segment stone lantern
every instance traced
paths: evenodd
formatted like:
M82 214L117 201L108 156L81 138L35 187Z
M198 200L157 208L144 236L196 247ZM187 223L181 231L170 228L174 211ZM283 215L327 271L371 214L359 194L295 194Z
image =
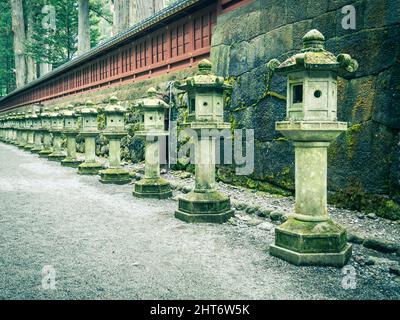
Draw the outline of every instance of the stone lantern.
M275 245L270 246L270 254L297 265L325 265L344 266L350 258L352 250L351 245L347 244L345 229L330 219L327 210L327 149L331 141L347 129L347 122L338 122L336 117L337 107L337 76L339 71L354 72L358 66L357 62L346 54L341 54L336 57L324 49L324 36L317 30L311 30L303 38L303 50L281 63L275 59L268 63L269 68L275 72L287 76L287 120L276 123L276 129L293 142L295 149L295 182L296 196L295 213L284 223L275 229Z
M71 167L76 168L84 161L77 159L76 148L76 137L79 132L79 128L78 117L74 110L73 105L68 105L66 110L63 112L64 122L64 128L63 133L67 138L67 156L61 161L61 165L67 167Z
M120 139L128 134L125 130L124 117L126 111L120 104L116 97L111 97L104 111L106 120L106 127L102 134L109 140L109 168L99 171L100 177L100 182L107 184L125 184L130 182L129 172L121 167L121 152Z
M27 113L25 117L25 126L27 143L25 144L23 148L24 150L28 150L30 151L34 146L34 132L33 127L34 117L36 117L34 110L30 113Z
M43 133L41 124L41 120L40 113L38 114L35 109L33 119L34 143L32 150L31 148L31 151L33 153L38 153L42 150L43 144L42 145ZM39 111L41 110L36 110Z
M82 118L82 124L80 133L85 140L85 162L78 166L78 173L84 175L97 175L99 171L103 168L102 164L96 161L96 156L95 151L96 145L95 138L99 133L98 128L97 117L98 113L92 101L87 101L85 107L81 109L80 113Z
M18 148L23 149L24 147L27 143L27 132L25 128L26 125L25 112L19 112L18 115L18 130L19 134L18 145L17 143Z
M7 137L6 139L7 133L7 120L5 115L0 115L0 141L5 142L7 141Z
M156 96L157 92L154 88L150 88L147 93L147 98L139 101L136 105L141 111L143 115L143 122L141 125L141 130L136 132L135 135L145 138L145 177L136 183L133 193L134 196L142 198L149 198L164 199L170 197L172 193L169 182L160 177L160 155L159 150L160 148L159 137L168 135L168 132L164 128L164 120L165 110L169 108L169 105Z
M16 145L17 143L17 127L18 123L17 119L17 115L14 111L14 113L11 113L9 117L9 126L10 130L9 137L9 143Z
M197 138L195 142L195 187L193 191L179 198L178 209L175 213L175 217L187 222L208 222L223 223L233 216L229 198L215 190L215 182L216 138L211 134L204 134L206 130L213 130L230 129L230 124L223 122L224 93L232 88L224 82L224 78L214 75L211 70L212 66L208 60L204 60L199 63L198 67L199 71L195 76L187 79L177 86L180 88L187 91L189 102L189 111L187 121L183 126L197 131Z
M39 150L39 157L44 158L46 158L53 152L52 147L52 139L50 131L51 131L51 121L52 123L51 114L48 109L46 106L40 116L41 122L41 127L43 135L43 146L41 150L40 152Z
M55 107L52 113L50 113L50 118L51 122L50 131L52 133L53 137L53 151L52 153L48 155L48 160L53 161L59 161L63 160L66 156L62 150L62 133L64 129L64 123L63 116L58 107Z

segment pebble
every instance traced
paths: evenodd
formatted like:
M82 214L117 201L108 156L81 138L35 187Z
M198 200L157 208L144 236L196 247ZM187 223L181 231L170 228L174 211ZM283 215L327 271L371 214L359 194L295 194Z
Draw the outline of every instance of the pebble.
M275 226L271 223L266 221L267 222L263 222L258 225L257 226L258 229L269 231L274 229Z
M192 188L188 186L183 186L182 188L182 192L186 194L192 191Z
M366 215L368 216L367 217L372 220L376 220L378 218L375 213L370 213Z

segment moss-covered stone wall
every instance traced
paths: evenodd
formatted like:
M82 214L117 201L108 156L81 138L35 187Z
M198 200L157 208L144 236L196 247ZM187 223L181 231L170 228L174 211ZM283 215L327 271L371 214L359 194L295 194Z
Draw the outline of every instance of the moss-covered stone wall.
M400 0L362 0L358 1L340 0L254 0L251 4L219 17L212 41L212 59L217 73L230 79L234 86L227 117L235 128L253 128L255 132L255 173L246 179L256 185L264 183L294 191L294 151L292 145L274 129L275 122L285 118L286 79L278 76L270 77L267 72L266 63L274 57L282 61L288 56L302 47L302 35L314 27L326 36L326 49L336 54L343 52L351 54L360 64L358 71L349 78L339 78L338 97L338 119L349 123L350 129L333 143L329 150L329 176L330 202L358 209L371 210L380 215L400 220L400 40ZM341 11L342 6L352 4L356 10L356 30L343 30L341 21L344 15ZM220 170L220 179L229 180L229 169Z

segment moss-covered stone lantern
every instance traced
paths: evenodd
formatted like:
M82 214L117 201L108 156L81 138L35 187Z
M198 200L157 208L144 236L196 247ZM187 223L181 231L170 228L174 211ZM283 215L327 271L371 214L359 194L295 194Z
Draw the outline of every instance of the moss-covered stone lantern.
M36 117L36 115L34 111L26 113L25 118L25 123L26 139L26 143L23 148L25 150L26 150L30 151L34 146L34 134L33 125L34 117Z
M327 149L331 141L347 129L347 122L338 122L336 117L337 105L337 76L339 71L354 72L358 66L356 61L346 54L335 56L324 49L324 36L317 30L311 30L303 38L303 48L300 53L294 55L282 63L274 59L268 63L269 68L275 72L287 76L287 119L276 123L276 129L293 142L295 149L295 182L296 196L295 213L284 223L275 230L275 244L270 247L270 254L297 265L325 265L344 266L350 258L352 250L351 245L347 244L345 229L330 218L327 211Z
M187 222L206 222L223 223L233 216L229 198L215 190L215 182L216 138L211 134L204 134L206 130L211 130L230 129L230 124L223 122L224 98L225 91L232 88L225 83L223 77L219 77L212 73L212 64L207 60L202 60L198 66L199 72L193 77L188 78L178 85L179 88L187 91L189 102L189 108L187 122L183 126L197 131L197 138L195 142L195 187L193 191L179 198L178 209L175 213L175 217Z
M18 115L18 126L19 134L18 145L17 143L18 148L23 149L24 147L27 143L27 134L26 125L25 112L19 112Z
M7 141L7 137L6 139L7 133L7 120L5 115L0 115L0 141L5 142Z
M53 111L52 113L51 111L50 118L51 122L50 131L53 137L53 151L52 153L48 155L48 160L53 161L59 161L63 160L66 156L62 149L62 132L64 128L64 122L62 113L58 107L55 107Z
M61 162L61 166L68 167L76 168L84 161L77 159L76 146L76 137L79 132L79 127L78 118L76 114L72 105L68 105L63 112L64 124L64 129L62 132L66 137L67 151L67 155Z
M52 145L51 126L52 118L48 108L46 106L40 116L41 121L41 125L43 136L43 146L41 151L39 151L39 157L44 158L46 158L53 152Z
M81 109L80 114L82 118L81 129L80 135L85 138L85 161L78 166L78 173L84 175L97 175L99 171L103 168L102 164L96 161L96 146L95 137L99 134L98 127L97 117L98 113L92 101L87 101L84 108Z
M164 120L165 110L169 108L169 105L157 97L156 89L150 88L147 92L148 97L137 102L136 107L140 109L142 113L142 117L143 121L140 127L141 129L134 134L145 139L145 173L144 178L137 182L136 182L133 193L134 196L144 198L153 198L164 199L170 197L172 194L169 182L160 177L160 143L159 138L163 136L167 136L168 132L164 128L165 125Z
M43 145L42 141L43 137L43 133L41 124L40 109L35 109L34 111L33 122L34 140L34 144L32 150L31 148L31 152L36 154L40 152L42 149Z
M9 123L10 129L10 138L9 143L15 145L18 143L17 138L18 120L17 113L13 112L10 116L10 125Z
M121 167L121 152L120 139L128 134L125 130L124 117L126 111L120 104L117 98L113 96L110 98L109 103L104 110L106 123L106 127L102 134L109 140L109 168L99 171L101 183L110 184L125 184L130 182L129 172Z

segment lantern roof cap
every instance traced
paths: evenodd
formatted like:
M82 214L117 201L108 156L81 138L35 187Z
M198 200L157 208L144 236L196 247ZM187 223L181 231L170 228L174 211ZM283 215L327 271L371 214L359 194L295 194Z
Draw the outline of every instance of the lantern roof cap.
M325 38L322 33L315 29L312 29L305 34L303 38L303 47L301 51L288 58L282 63L278 59L273 59L268 62L268 68L276 72L276 73L287 74L295 72L308 70L321 71L334 71L338 72L340 71L355 72L358 67L358 62L349 55L347 54L340 54L337 56L325 49Z
M126 112L125 108L121 105L119 99L115 96L111 96L109 99L109 104L104 108L104 112L107 113L113 113L122 114Z
M95 115L99 114L98 113L97 109L94 107L94 103L90 100L87 100L84 107L80 110L80 114L82 114L82 116Z
M168 104L163 100L157 97L157 93L156 88L152 87L147 90L147 97L139 100L137 102L134 106L145 109L166 109L170 108L169 104Z
M50 113L48 108L46 106L41 113L41 117L43 118L48 117L50 117Z
M61 116L60 109L59 107L55 107L51 113L50 112L50 117L55 118Z
M217 76L212 72L212 64L208 59L203 59L198 65L198 72L194 76L190 77L178 82L176 82L176 86L180 89L185 90L189 90L197 88L214 88L227 89L232 87L225 82L223 77Z
M70 117L68 118L75 117L75 113L73 105L70 104L66 106L62 113L64 117Z

